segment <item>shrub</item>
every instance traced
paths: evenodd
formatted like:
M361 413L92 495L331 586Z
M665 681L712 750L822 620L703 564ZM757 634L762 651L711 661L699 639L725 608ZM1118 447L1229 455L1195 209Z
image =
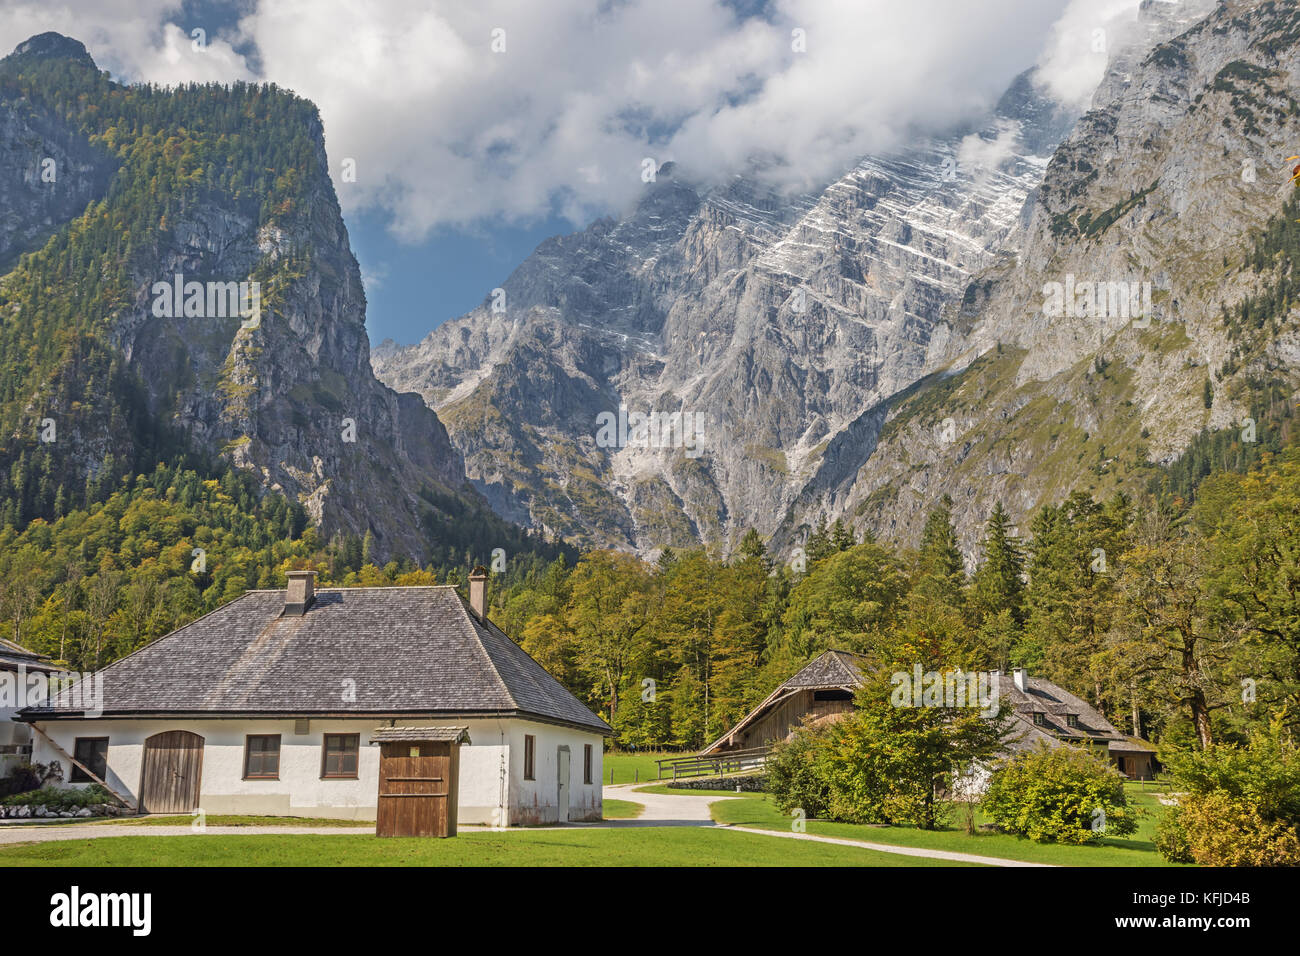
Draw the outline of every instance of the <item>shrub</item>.
M1136 830L1136 811L1128 806L1123 786L1124 779L1118 771L1086 750L1070 746L1044 747L1024 752L1002 761L994 770L982 806L997 824L1005 830L1037 841L1079 845L1099 842L1104 837L1131 834Z
M62 781L62 766L57 762L46 764L25 762L13 766L7 776L0 780L0 798L23 793L38 789L48 784Z
M1300 866L1300 750L1277 736L1257 735L1244 747L1222 744L1200 751L1169 756L1166 761L1180 791L1179 804L1166 813L1157 834L1156 847L1166 860L1213 866Z
M1179 863L1190 863L1194 861L1186 828L1183 821L1181 807L1175 806L1167 809L1157 825L1154 845L1162 857L1168 861Z
M824 730L801 729L789 740L775 745L764 766L768 789L778 809L786 814L800 807L808 818L825 817L829 808L830 795L829 788L821 767L826 747L827 735Z
M71 810L89 806L116 802L110 793L97 783L82 789L45 787L5 797L0 803L9 806L45 806L53 810Z
M1257 807L1247 802L1233 799L1222 793L1212 793L1185 798L1177 809L1179 821L1186 834L1188 853L1195 863L1212 866L1300 866L1300 838L1295 827L1283 821L1265 819Z

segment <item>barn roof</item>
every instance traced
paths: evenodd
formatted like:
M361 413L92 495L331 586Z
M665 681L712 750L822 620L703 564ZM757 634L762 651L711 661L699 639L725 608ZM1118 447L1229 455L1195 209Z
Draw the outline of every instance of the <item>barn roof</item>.
M781 689L840 689L851 690L861 686L862 680L860 668L861 664L860 656L851 652L836 650L828 650L820 655L781 685Z
M489 620L481 622L453 586L319 589L303 614L287 613L285 591L255 590L108 666L102 672L104 716L132 717L190 714L202 716L279 715L291 716L369 714L449 716L521 716L608 734L612 730ZM81 716L76 697L64 691L44 705L21 712L26 720Z
M862 657L851 652L828 649L778 687L762 702L718 739L699 752L705 756L718 748L740 731L756 721L789 696L802 690L841 690L852 692L862 685L861 666Z

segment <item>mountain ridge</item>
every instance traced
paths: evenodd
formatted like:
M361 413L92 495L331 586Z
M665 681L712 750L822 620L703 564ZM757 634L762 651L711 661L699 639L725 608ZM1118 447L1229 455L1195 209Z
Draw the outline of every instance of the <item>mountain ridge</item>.
M0 153L0 259L11 263L0 280L0 345L5 361L1 494L13 504L11 521L57 516L56 502L74 500L90 482L148 472L159 462L183 457L224 460L255 476L260 486L301 503L325 534L367 537L376 556L447 560L471 548L485 556L494 542L516 551L531 540L498 519L465 481L462 462L436 415L414 396L393 393L371 374L362 282L328 170L320 115L312 104L274 86L196 85L165 89L117 84L98 70L80 42L50 33L27 40L0 63L0 136L14 147ZM158 308L156 286L175 279L208 290L180 315ZM258 289L256 313L228 309L220 294L226 285Z
M505 295L437 328L414 346L381 345L372 355L377 376L399 390L417 391L443 418L475 484L502 514L586 545L630 549L652 556L664 546L716 545L727 553L750 526L786 547L819 521L853 516L829 491L860 472L888 412L886 401L955 359L962 331L948 311L978 306L982 288L971 282L1013 250L1004 245L1021 233L1053 147L1076 119L1041 93L1027 73L1016 79L982 128L916 142L888 157L869 157L816 194L784 199L741 177L706 192L672 178L653 182L633 213L542 244L501 286ZM599 447L594 440L596 417L619 409L704 414L712 426L706 455L693 462L671 449ZM1098 96L1123 89L1123 77L1151 46L1178 33L1210 7L1201 1L1172 9L1147 3L1135 47L1115 50Z

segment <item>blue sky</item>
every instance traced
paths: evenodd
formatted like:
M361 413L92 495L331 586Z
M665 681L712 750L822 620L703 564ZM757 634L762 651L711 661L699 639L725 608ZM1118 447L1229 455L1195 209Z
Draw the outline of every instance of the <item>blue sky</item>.
M447 319L459 317L481 303L543 239L572 230L567 220L552 218L531 226L502 224L469 231L457 229L442 230L417 243L400 242L389 232L387 216L370 210L346 216L352 248L361 264L367 296L367 326L373 345L390 338L404 345L416 342Z

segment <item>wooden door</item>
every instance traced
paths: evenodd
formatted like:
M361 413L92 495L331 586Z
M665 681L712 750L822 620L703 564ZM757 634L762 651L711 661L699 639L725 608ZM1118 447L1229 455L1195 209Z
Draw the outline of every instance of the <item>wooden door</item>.
M566 746L559 746L557 756L558 800L558 823L568 823L570 779L570 749Z
M381 743L381 757L376 832L378 836L450 837L455 835L457 783L456 779L457 745L445 742Z
M140 811L148 813L173 813L188 812L198 808L199 804L204 737L185 731L168 731L149 737L144 744L140 797Z

